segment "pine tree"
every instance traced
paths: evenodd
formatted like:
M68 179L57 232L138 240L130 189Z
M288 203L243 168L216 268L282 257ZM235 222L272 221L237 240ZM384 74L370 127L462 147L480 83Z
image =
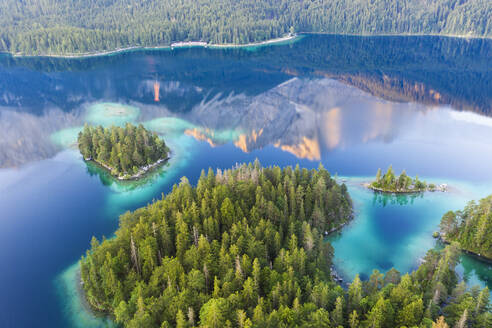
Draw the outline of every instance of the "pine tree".
M379 184L381 181L381 176L382 172L381 174L381 170L382 169L378 168L376 176L376 182Z
M333 323L335 327L342 326L344 325L343 314L344 313L343 306L343 298L339 296L336 300L335 303L335 308L333 311L331 316Z
M432 323L432 328L449 328L449 327L445 321L443 316L440 316L437 320L437 321Z
M210 328L218 328L223 327L225 320L225 313L224 313L226 306L226 300L222 298L212 298L206 303L202 306L200 313L200 317L201 325Z
M349 327L351 328L355 328L359 327L359 323L357 311L355 310L350 314L349 319Z
M141 126L137 129L132 125L128 123L124 129L117 127L104 128L100 126L93 128L86 124L78 137L78 144L81 153L86 160L93 160L98 162L111 170L111 173L121 177L127 175L133 175L140 171L141 167L148 164L152 164L159 160L167 158L169 150L163 141L156 135L151 133ZM150 140L158 140L153 142L157 144L156 150Z
M185 317L181 309L179 309L176 315L176 328L187 328L188 326L188 322L187 322Z
M359 277L359 275L356 275L354 279L350 285L348 291L348 305L349 311L353 311L354 310L359 311L360 307L360 303L362 299L362 283Z
M462 315L461 316L459 320L456 325L457 328L465 328L467 323L468 317L468 309L465 308Z

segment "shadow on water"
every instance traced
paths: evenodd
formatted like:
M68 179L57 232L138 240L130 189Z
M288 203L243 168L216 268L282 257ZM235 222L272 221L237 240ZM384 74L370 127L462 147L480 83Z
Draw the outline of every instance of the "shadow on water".
M164 163L158 167L148 172L139 179L127 180L119 180L110 174L107 169L96 163L91 161L83 161L86 163L87 173L91 176L98 176L101 182L105 186L111 186L117 183L119 192L126 192L157 182L160 176L165 173L166 169L170 167L170 163L168 162Z
M397 194L378 192L374 192L373 201L373 205L380 205L384 207L388 205L399 205L403 206L408 205L413 205L416 198L424 198L424 193L420 192L419 193L403 194Z
M91 236L110 236L117 228L117 216L146 204L170 189L183 175L196 182L202 168L230 168L236 162L252 161L257 156L262 163L314 167L320 162L330 171L347 176L368 176L392 162L395 169L438 179L467 181L467 193L426 193L422 195L376 195L363 188L348 186L356 205L357 217L335 238L328 237L335 248L335 263L349 279L357 272L366 280L374 268L384 271L393 266L404 273L416 267L419 257L435 245L432 236L444 212L461 208L471 199L478 199L491 192L489 184L481 188L478 182L491 181L492 118L458 111L466 110L488 115L492 106L491 41L428 37L383 37L309 36L294 44L250 50L228 49L179 49L171 51L143 51L86 59L15 58L6 55L0 58L0 130L5 132L0 139L0 165L17 168L0 169L1 187L0 207L4 214L0 231L0 251L6 268L0 272L6 290L0 297L0 326L8 326L89 327L102 325L82 308L75 287L77 283L75 261L88 249ZM163 135L174 154L167 165L138 181L117 181L96 165L85 165L76 150L58 153L59 148L71 147L82 124L117 124L128 121L142 122L146 127ZM461 264L466 277L490 284L491 269L463 259ZM69 286L58 299L53 293L53 280L59 285ZM69 308L62 314L60 309L70 303ZM65 283L55 279L61 275Z
M459 263L456 270L460 278L464 280L469 286L475 286L477 285L483 288L487 286L492 290L492 263L488 260L483 260L475 256L462 252L460 258ZM445 246L441 241L437 240L436 241L434 249L438 250L442 250ZM489 299L492 301L492 294Z

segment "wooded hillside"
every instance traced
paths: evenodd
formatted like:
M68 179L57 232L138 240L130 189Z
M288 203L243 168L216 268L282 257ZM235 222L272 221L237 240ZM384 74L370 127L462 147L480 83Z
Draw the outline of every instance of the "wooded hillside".
M213 43L246 43L278 37L290 32L316 32L370 34L431 34L492 36L492 2L485 0L301 0L266 0L262 1L250 0L233 1L229 0L66 0L2 0L0 4L0 50L28 54L67 54L111 50L124 47L167 45L174 41L201 40Z

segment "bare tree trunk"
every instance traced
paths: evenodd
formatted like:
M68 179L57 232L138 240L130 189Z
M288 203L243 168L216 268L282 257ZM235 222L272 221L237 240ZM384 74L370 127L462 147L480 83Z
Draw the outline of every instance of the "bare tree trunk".
M137 250L134 242L132 234L131 236L131 257L133 264L134 265L136 269L138 274L141 274L140 267L139 263Z

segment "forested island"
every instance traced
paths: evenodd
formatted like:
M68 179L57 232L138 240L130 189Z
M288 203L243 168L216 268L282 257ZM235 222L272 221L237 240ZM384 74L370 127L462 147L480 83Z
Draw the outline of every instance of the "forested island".
M384 175L382 175L381 169L378 169L375 181L374 181L367 185L371 189L382 192L399 193L410 193L428 191L446 191L447 186L443 184L438 186L434 184L428 184L424 181L419 180L418 176L412 178L406 174L406 172L404 169L398 177L395 174L391 164Z
M113 126L106 128L101 126L93 127L85 124L83 129L78 136L78 145L80 152L86 161L94 161L110 171L111 174L121 180L138 178L151 169L162 163L168 158L169 150L165 143L158 135L147 130L140 124L136 126L128 122L124 128Z
M152 0L145 1L131 0L96 0L76 1L56 0L32 1L2 0L0 4L0 51L28 55L68 55L94 53L132 47L167 46L174 42L187 41L198 41L216 44L244 44L278 38L290 33L311 32L369 35L394 34L433 34L458 36L492 37L492 26L489 22L492 14L492 2L481 0L437 0L431 1L409 0L297 0L268 0L264 1L246 0L235 1L221 0L170 0L166 1Z
M471 201L463 210L455 211L449 211L442 217L440 225L440 237L445 243L454 242L458 242L461 248L465 251L474 254L487 260L492 262L492 195L477 202Z
M123 214L115 237L100 242L93 237L90 249L81 260L81 277L86 298L93 308L114 315L116 322L126 327L242 327L388 327L487 327L492 319L489 306L489 289L467 289L464 282L459 284L454 270L460 252L454 243L440 252L431 249L417 271L402 276L394 268L384 275L376 271L363 283L357 275L346 291L331 279L333 250L321 233L343 224L352 218L351 199L344 184L338 185L323 167L314 170L271 167L267 169L256 163L238 166L232 170L203 172L195 188L184 178L162 199L137 210Z

